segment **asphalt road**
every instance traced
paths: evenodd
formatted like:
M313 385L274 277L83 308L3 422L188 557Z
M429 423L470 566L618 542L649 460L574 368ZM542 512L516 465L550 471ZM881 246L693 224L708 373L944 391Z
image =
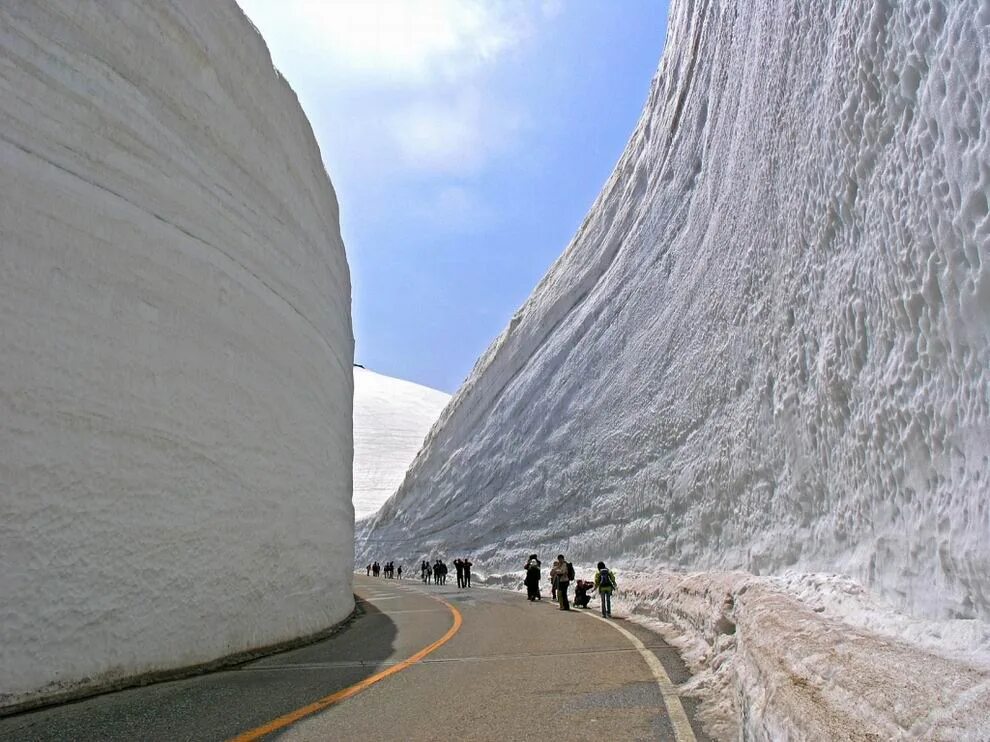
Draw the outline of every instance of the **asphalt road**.
M267 740L544 740L551 736L569 740L647 740L706 739L695 722L693 700L671 698L673 688L657 680L666 676L676 685L688 677L676 652L655 634L618 616L611 621L632 636L579 611L561 612L548 600L533 604L520 594L491 589L424 585L417 581L354 577L359 614L345 629L320 643L250 662L228 671L109 694L55 708L0 719L0 740L228 740L244 734ZM316 702L312 712L290 724L276 720ZM412 665L407 660L431 650ZM457 613L461 625L452 633ZM685 721L675 733L678 717Z

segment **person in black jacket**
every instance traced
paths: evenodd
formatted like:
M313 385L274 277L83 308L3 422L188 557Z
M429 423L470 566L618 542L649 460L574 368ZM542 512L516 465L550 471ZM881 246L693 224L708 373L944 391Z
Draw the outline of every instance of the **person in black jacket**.
M531 554L525 566L526 573L524 583L527 588L527 596L530 601L541 600L540 589L540 584L541 574L540 569L541 563L536 554Z

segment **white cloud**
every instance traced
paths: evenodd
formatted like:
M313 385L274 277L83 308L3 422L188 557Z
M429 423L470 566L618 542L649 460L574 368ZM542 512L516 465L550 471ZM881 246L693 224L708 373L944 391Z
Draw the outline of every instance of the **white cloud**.
M493 0L238 0L267 40L276 64L299 93L306 111L318 112L325 129L340 137L324 146L344 170L380 173L387 167L393 175L475 176L496 157L516 149L524 118L512 101L490 93L492 77L498 74L500 59L534 40L555 9L555 1ZM349 163L361 153L362 163Z
M391 118L390 135L404 164L420 171L439 173L464 174L474 173L483 168L491 158L510 149L522 126L522 117L507 106L469 91L452 99L442 100L420 100L396 112Z
M480 0L327 0L240 0L242 6L268 37L273 31L286 38L293 53L320 61L324 73L356 83L429 84L439 79L450 81L461 79L498 58L500 54L518 45L531 29L530 12L525 3L493 3Z

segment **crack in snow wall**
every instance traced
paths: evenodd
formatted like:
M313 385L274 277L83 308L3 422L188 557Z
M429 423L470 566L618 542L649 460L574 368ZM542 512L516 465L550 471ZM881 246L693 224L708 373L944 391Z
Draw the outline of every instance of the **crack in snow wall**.
M478 363L431 433L397 493L358 533L359 562L388 551L388 558L471 551L492 570L518 569L522 554L564 551L578 563L610 558L635 568L840 571L858 578L905 609L932 617L990 617L990 485L988 200L990 181L990 11L979 1L886 3L799 2L719 3L683 0L671 8L666 48L643 115L617 167L570 245Z
M353 608L349 570L339 569L352 558L352 360L349 272L339 232L337 203L308 121L291 89L274 69L264 42L234 2L53 0L5 4L0 10L0 386L0 707L11 708L311 635L344 619Z

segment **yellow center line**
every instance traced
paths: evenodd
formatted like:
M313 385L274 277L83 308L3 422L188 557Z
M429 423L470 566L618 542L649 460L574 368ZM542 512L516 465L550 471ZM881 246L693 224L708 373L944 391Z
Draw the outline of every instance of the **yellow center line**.
M233 738L228 742L247 742L259 739L264 736L280 730L308 716L324 710L361 692L384 679L417 663L450 640L459 630L463 622L461 614L456 607L438 597L430 595L430 597L446 606L453 615L453 624L441 638L404 660L359 682L273 720L263 725L243 733Z

